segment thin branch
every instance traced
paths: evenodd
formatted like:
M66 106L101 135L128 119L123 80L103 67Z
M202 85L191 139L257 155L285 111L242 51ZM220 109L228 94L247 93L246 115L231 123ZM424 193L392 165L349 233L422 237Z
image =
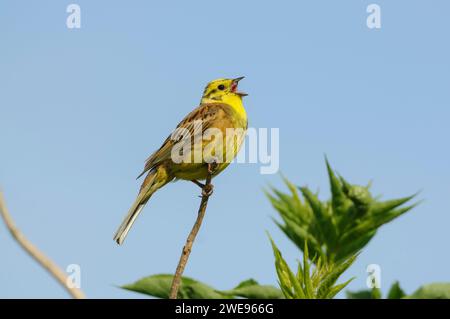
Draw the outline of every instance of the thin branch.
M74 288L69 287L67 274L62 270L25 237L16 226L7 208L2 192L0 192L0 213L6 225L12 236L25 251L34 259L61 284L72 297L76 299L84 299L85 297L84 293L79 289L74 287Z
M209 198L212 193L213 187L211 183L212 175L217 167L217 163L208 164L208 174L205 185L203 185L202 190L202 197L196 221L192 229L187 238L185 246L183 248L175 274L172 283L169 298L172 299L177 299L178 292L181 282L182 277L184 270L189 258L194 241L201 226L206 210Z

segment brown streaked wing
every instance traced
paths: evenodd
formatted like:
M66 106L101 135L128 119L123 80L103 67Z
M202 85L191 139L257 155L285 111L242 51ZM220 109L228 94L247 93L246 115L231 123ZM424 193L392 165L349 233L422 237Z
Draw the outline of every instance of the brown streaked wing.
M184 128L188 130L193 137L194 133L199 120L201 121L202 127L202 134L206 129L210 128L215 121L230 115L231 108L228 104L220 103L209 103L201 105L192 111L178 124L176 128ZM172 140L170 134L160 148L147 159L143 172L136 178L139 178L147 172L152 169L160 163L170 158L172 147L176 141Z

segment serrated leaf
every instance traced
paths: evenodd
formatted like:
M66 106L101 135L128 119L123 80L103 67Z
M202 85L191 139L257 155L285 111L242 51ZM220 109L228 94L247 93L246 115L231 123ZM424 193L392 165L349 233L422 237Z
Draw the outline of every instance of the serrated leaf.
M308 246L306 242L305 242L303 254L303 279L305 290L305 295L309 298L313 298L314 296L314 291L312 285L310 272L309 257Z
M369 232L361 237L349 237L341 241L341 244L337 250L335 250L334 261L339 262L345 259L359 251L371 240L376 233L376 230L372 230L374 231Z
M333 208L336 213L336 214L341 215L345 214L345 206L346 197L343 191L342 186L339 180L336 176L327 158L325 158L328 175L329 179L331 194L332 196L331 200Z
M405 213L415 207L417 204L413 205L391 211L387 213L382 216L379 216L375 218L370 218L361 223L352 230L347 233L342 237L342 241L346 241L353 237L354 238L362 236L377 229L383 225L389 222Z
M375 203L371 208L371 212L373 215L377 215L384 214L392 210L397 208L415 198L417 194L415 194L410 196L398 199L396 199L380 202Z
M322 204L316 195L312 193L309 189L305 187L301 187L300 189L305 199L308 203L312 209L316 222L314 226L316 226L318 232L317 236L319 240L322 239L321 242L328 240L327 235L332 236L332 231L329 226L329 219Z
M325 299L330 299L334 298L337 293L338 293L348 285L355 277L353 277L345 282L332 287L327 294L326 293Z
M283 180L286 185L289 189L291 193L293 201L297 204L298 207L301 206L301 200L298 194L298 191L296 186L292 183L285 177L283 175Z
M280 228L297 246L302 252L303 250L305 241L307 241L309 249L313 251L313 255L325 255L319 244L317 239L312 236L308 231L297 224L289 220L285 220L285 226L276 221L275 222Z
M341 263L334 265L333 270L328 274L327 274L318 288L318 298L324 298L328 293L330 289L335 283L344 271L348 269L353 263L357 257L357 253Z
M292 272L283 258L281 253L273 240L269 234L269 237L275 258L275 265L280 285L284 294L288 298L300 298L304 299L305 295L302 288L299 283L296 277Z
M305 291L300 283L297 279L296 277L290 269L288 269L288 272L293 289L294 287L295 297L297 299L304 299L309 298L307 291Z

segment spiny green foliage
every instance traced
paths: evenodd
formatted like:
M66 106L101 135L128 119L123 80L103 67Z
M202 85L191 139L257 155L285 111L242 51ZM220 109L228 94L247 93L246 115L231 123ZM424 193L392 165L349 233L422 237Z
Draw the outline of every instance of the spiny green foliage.
M278 299L283 297L282 291L272 286L266 285L260 285L255 280L251 279L242 282L232 289L223 291L215 289L201 282L188 277L183 277L178 296L179 299L229 299L237 298L260 299ZM173 275L165 274L159 274L142 278L134 283L122 286L121 288L140 293L160 298L168 299Z
M389 222L413 208L416 204L405 206L416 195L393 200L381 201L373 197L369 191L370 185L364 187L350 184L342 176L336 176L327 160L326 161L331 191L331 199L327 201L320 201L317 194L313 193L309 188L305 187L298 188L285 178L283 179L291 194L284 193L274 188L265 193L273 206L278 212L284 224L274 220L283 232L303 251L306 241L312 256L320 256L323 261L332 263L344 260L361 250L372 238L379 227Z
M303 257L303 265L299 261L298 266L297 274L294 274L287 264L273 240L270 238L275 258L275 265L280 287L284 295L288 299L331 299L349 283L353 278L341 284L334 285L343 272L349 268L356 258L356 254L339 264L324 263L321 257L314 258L315 267L311 267L309 256L308 246L305 242Z
M329 201L323 202L306 187L298 188L286 179L284 180L291 193L286 194L275 189L267 195L275 209L279 212L284 224L276 222L283 231L303 252L303 262L298 264L297 273L292 272L274 242L270 238L275 258L275 265L281 290L271 286L260 285L253 279L245 280L231 290L217 290L203 283L187 277L183 277L178 297L183 299L204 298L256 298L261 299L290 298L332 298L348 284L352 279L340 284L336 284L339 277L348 269L355 259L357 254L372 238L379 227L391 221L416 205L403 206L415 196L381 202L370 194L369 188L350 184L344 178L336 176L327 161L327 166L332 196ZM160 298L168 298L173 276L163 274L146 277L121 288ZM450 298L450 283L438 283L423 286L411 295L407 297L397 282L390 288L387 299L412 298ZM382 298L380 289L347 292L347 299L378 299Z

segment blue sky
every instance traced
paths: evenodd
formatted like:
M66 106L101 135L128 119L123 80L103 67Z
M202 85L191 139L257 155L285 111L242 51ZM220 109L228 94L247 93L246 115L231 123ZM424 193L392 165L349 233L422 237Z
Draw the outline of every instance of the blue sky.
M213 78L246 76L240 87L250 94L245 101L251 127L280 128L280 171L297 184L321 190L322 199L329 195L324 159L326 153L335 169L351 182L364 184L373 179L373 192L392 199L420 191L423 204L381 229L343 279L357 276L348 289L365 288L367 264L380 264L383 292L397 279L408 293L425 283L450 280L449 229L450 220L449 185L450 52L448 15L449 1L358 1L225 1L174 1L163 3L136 0L128 4L108 1L75 1L81 8L81 29L69 30L65 26L67 1L10 1L0 3L0 183L14 219L26 236L62 266L75 263L82 268L82 288L89 297L135 298L140 295L115 288L147 275L173 272L197 211L199 190L192 183L178 182L167 186L153 197L122 247L116 246L111 237L137 194L139 183L135 179L148 155L155 150L184 115L197 105L204 85ZM215 191L185 274L224 290L251 276L264 284L277 284L272 253L265 231L269 231L292 266L301 255L270 220L275 213L261 191L268 183L282 187L279 175L260 175L258 164L231 165L215 182ZM16 245L0 224L0 248L2 255L0 274L0 297L67 297L66 293ZM373 31L366 27L366 6L372 2L381 5L382 29Z

